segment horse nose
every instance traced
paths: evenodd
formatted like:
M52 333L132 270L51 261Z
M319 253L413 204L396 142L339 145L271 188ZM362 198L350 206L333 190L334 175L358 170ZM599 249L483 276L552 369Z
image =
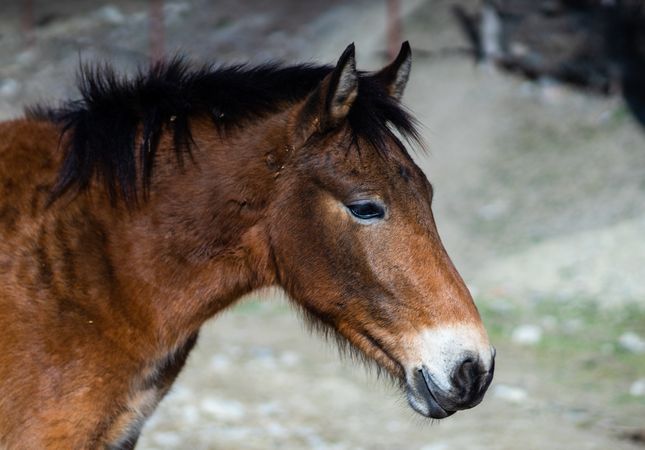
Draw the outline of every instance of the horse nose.
M495 351L493 350L489 369L481 363L479 359L470 355L466 356L456 367L451 378L453 390L453 394L449 401L455 409L464 409L471 408L480 403L493 378L495 363Z
M474 333L468 328L456 328L441 331L431 330L421 341L421 364L412 364L406 368L406 376L408 400L413 409L425 416L436 418L444 418L457 411L474 407L481 402L493 379L495 363L495 349L491 347L485 334L478 331Z

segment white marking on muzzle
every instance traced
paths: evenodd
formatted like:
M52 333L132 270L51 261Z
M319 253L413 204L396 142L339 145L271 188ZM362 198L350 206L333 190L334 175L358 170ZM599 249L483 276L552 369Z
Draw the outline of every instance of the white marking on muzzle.
M487 334L483 328L472 325L463 325L456 324L452 325L436 327L423 330L414 341L415 352L418 356L417 367L425 366L439 388L448 393L452 387L451 378L453 371L461 365L465 358L471 357L476 359L486 370L490 370L493 358L493 350L489 342Z

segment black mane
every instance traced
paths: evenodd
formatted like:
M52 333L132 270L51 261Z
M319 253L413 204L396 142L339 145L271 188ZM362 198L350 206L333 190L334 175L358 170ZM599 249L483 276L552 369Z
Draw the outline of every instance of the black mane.
M133 78L125 78L106 65L82 65L78 76L81 99L67 102L58 108L33 107L26 110L27 117L50 120L60 125L68 143L58 179L52 193L52 201L72 187L80 191L87 188L94 177L102 179L113 201L120 195L129 203L137 200L137 180L141 180L144 196L149 188L156 153L162 130L172 131L177 160L182 164L184 155L190 155L192 139L190 125L190 117L205 116L212 118L215 129L238 125L244 121L274 112L285 105L305 98L334 67L328 66L301 65L287 66L268 64L252 67L240 65L217 68L210 66L193 69L180 57L168 62L156 65L146 72L140 72ZM407 139L420 142L414 119L369 75L360 73L359 93L348 116L353 136L364 138L380 152L386 152L385 140L388 135L395 138L394 129ZM143 134L137 151L136 137L138 130ZM136 172L138 157L141 173Z

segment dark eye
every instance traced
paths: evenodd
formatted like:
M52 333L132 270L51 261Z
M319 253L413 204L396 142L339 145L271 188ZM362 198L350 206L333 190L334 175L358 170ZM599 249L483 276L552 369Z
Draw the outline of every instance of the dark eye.
M381 219L385 216L385 211L384 207L380 204L372 201L362 201L353 203L347 206L350 211L356 218L364 220L373 219Z

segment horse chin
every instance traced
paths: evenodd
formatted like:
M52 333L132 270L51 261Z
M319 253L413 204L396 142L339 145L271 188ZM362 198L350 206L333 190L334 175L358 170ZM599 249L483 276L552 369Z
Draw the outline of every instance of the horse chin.
M438 402L428 385L421 371L416 371L409 379L407 383L407 398L410 405L416 412L426 417L437 419L442 419L453 415L456 411L445 410Z

